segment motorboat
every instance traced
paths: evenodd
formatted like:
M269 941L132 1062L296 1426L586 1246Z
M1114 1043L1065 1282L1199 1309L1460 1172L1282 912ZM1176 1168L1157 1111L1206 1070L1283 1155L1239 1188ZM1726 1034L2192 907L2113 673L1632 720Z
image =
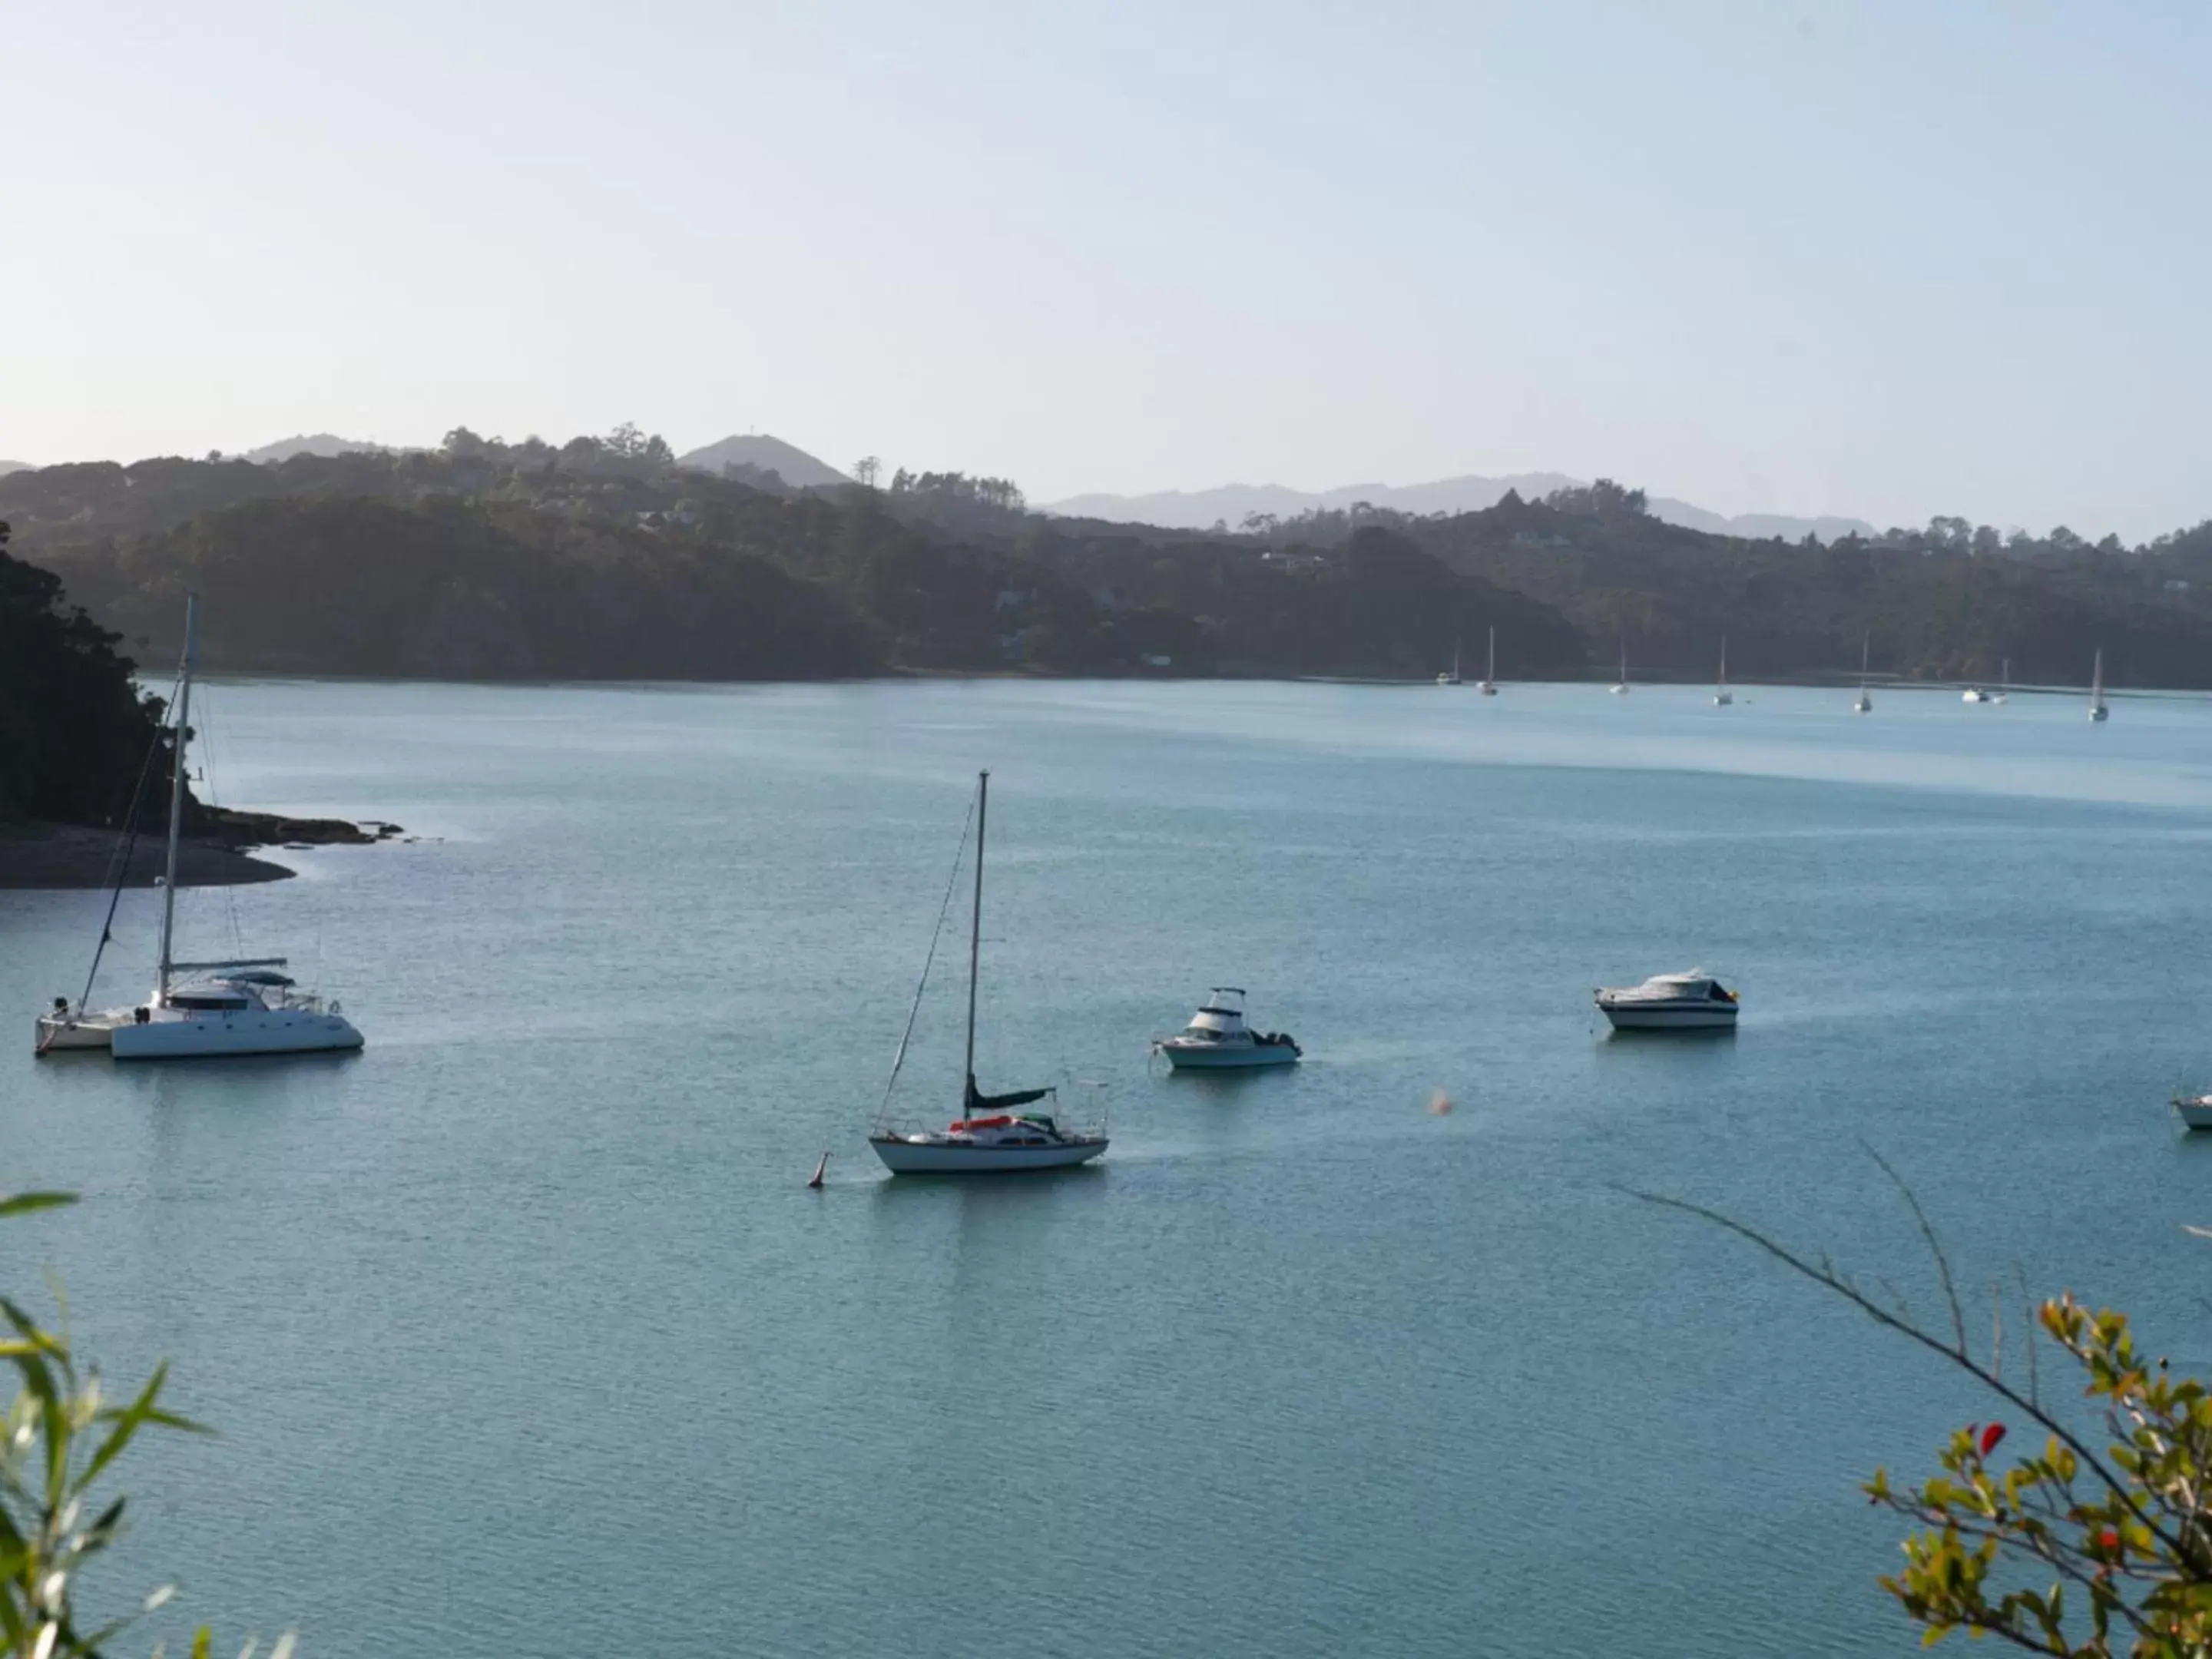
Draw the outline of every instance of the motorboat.
M1288 1033L1256 1033L1247 1025L1243 1005L1245 992L1238 987L1216 987L1192 1018L1188 1025L1176 1036L1154 1041L1153 1050L1166 1056L1172 1069L1244 1068L1297 1063L1303 1051Z
M1712 701L1716 707L1731 707L1734 699L1726 678L1726 640L1723 635L1721 643L1719 664L1716 689Z
M1488 631L1488 657L1486 676L1477 687L1480 694L1486 696L1494 696L1498 695L1495 669L1495 629L1493 625Z
M1687 972L1656 975L1632 988L1599 988L1594 993L1595 1003L1614 1030L1675 1030L1735 1028L1739 1011L1739 996L1700 969Z
M1963 692L1962 700L1966 705L1992 703L1997 700L1992 693L1980 687L1969 687Z
M957 878L959 855L912 1005L869 1142L892 1175L1001 1173L1065 1168L1088 1162L1106 1152L1109 1140L1103 1123L1079 1127L1064 1125L1051 1113L1024 1109L1057 1097L1054 1087L1030 1088L992 1096L980 1091L974 1073L988 773L980 773L972 814L975 846L968 987L964 1085L961 1115L940 1129L902 1124L889 1115L890 1102L903 1064ZM966 852L964 827L959 853Z
M2212 1130L2212 1093L2191 1097L2176 1097L2172 1102L2172 1109L2189 1130Z
M1853 713L1863 714L1871 711L1872 705L1868 689L1868 682L1870 647L1870 633L1863 635L1862 672L1858 692L1852 706Z
M185 806L190 704L196 635L198 595L187 594L183 651L168 736L171 780L159 952L154 990L143 1005L94 1011L88 999L108 936L105 927L84 997L74 1005L61 998L37 1023L35 1053L106 1048L115 1059L155 1059L342 1051L361 1048L365 1039L334 1001L326 1004L283 973L285 957L179 963L173 957L180 840ZM127 845L109 908L110 922L127 857Z
M2103 689L2101 647L2095 653L2091 694L2091 703L2088 717L2093 723L2102 723L2108 720L2109 715Z

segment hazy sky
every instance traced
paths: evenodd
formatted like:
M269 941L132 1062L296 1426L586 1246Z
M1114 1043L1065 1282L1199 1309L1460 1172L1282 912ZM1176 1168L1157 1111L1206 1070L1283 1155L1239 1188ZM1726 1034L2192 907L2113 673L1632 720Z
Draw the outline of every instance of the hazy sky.
M2136 538L2212 515L2211 7L2060 3L1219 3L1213 0L902 3L276 3L0 0L0 457L33 462L243 448L302 430L430 442L449 426L559 438L632 419L682 447L757 428L823 455L1011 475L1035 498L1247 481L1310 487L1538 469L1609 475L1721 510L1838 511L1913 522L1936 513Z

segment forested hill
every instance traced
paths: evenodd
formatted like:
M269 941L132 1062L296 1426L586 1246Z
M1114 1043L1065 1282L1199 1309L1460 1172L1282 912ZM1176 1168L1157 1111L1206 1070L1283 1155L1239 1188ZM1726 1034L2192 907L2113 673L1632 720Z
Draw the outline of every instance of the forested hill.
M160 704L140 696L132 682L132 664L115 652L117 639L62 602L59 582L52 575L9 556L9 526L0 521L0 828L29 817L80 823L111 823L125 811L159 727Z
M1032 514L1006 480L854 465L855 481L805 489L750 462L714 474L684 467L662 441L625 427L605 437L507 445L457 428L437 450L294 455L275 465L216 458L46 467L0 477L0 514L15 520L19 552L64 578L74 601L159 659L173 651L186 587L204 592L204 660L215 671L492 678L814 678L908 671L1428 677L1497 628L1503 678L1557 678L1609 672L1622 634L1638 675L1697 680L1711 675L1723 634L1737 677L1809 678L1854 672L1866 636L1878 672L1935 679L1992 678L2008 657L2016 681L2080 684L2099 646L2115 684L2212 685L2212 525L2133 549L2060 531L2033 539L1951 520L1821 544L1716 536L1653 519L1640 493L1604 481L1462 514L1411 516L1358 504L1206 534Z

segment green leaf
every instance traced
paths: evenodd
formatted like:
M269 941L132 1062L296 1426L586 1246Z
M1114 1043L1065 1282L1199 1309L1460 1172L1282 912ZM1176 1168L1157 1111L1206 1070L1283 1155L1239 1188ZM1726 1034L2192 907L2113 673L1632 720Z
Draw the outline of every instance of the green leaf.
M40 1191L16 1194L0 1198L0 1218L38 1210L70 1206L78 1202L78 1194L60 1191Z
M136 1401L129 1407L113 1414L112 1429L72 1487L72 1492L82 1493L128 1444L142 1425L165 1414L157 1413L154 1404L167 1375L167 1361L158 1364ZM180 1425L184 1419L173 1419Z

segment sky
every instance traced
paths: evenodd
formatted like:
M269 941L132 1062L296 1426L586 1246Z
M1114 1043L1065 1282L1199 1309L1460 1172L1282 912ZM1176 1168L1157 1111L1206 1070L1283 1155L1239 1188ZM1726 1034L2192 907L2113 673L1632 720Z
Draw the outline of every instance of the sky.
M2201 94L2212 15L2204 5L1534 0L1523 4L1121 0L468 4L0 0L0 458L32 463L243 449L302 431L430 444L449 428L560 439L633 421L684 450L734 432L769 431L823 458L1010 476L1035 500L1246 482L1316 488L1542 470L1613 477L1717 510L1853 514L1887 526L1947 514L2136 540L2212 516L2211 123Z

